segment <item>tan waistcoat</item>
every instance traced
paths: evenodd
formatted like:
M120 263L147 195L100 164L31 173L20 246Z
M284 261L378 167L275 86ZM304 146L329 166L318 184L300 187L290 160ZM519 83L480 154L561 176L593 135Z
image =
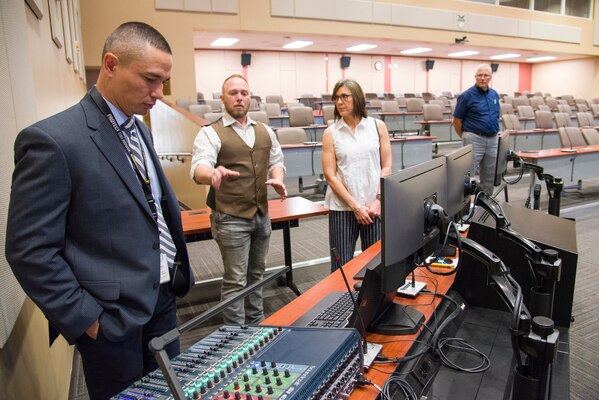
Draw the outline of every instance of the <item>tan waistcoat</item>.
M265 182L267 178L269 161L272 142L265 126L259 122L253 126L255 134L255 143L253 148L249 147L230 126L225 127L221 119L212 124L212 126L221 140L221 147L218 154L215 167L222 166L240 173L240 177L228 180L223 180L218 191L211 187L207 198L207 205L212 209L223 213L242 218L251 219L259 211L264 215L268 212L267 189Z

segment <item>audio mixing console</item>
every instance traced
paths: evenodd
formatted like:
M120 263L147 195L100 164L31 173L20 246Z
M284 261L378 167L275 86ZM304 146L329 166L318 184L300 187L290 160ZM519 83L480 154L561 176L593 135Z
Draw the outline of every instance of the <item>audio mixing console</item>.
M324 329L312 328L224 325L171 360L172 366L183 389L186 399L223 400L227 399L236 400L319 400L347 398L354 387L355 378L360 374L363 360L358 332L353 329ZM163 400L174 399L162 371L157 369L113 398L131 400L144 399Z

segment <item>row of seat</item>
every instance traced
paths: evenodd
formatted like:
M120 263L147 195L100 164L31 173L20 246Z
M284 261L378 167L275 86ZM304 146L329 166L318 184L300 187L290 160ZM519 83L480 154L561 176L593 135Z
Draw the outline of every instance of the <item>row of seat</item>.
M559 134L560 138L561 146L567 148L590 145L599 145L599 133L596 129L590 128L567 127L559 128Z
M550 111L542 110L538 110L534 112L535 124L535 129L552 129L573 126L573 116L564 112L551 113ZM501 118L505 129L512 130L522 130L522 128L519 117L514 114L502 114ZM576 118L579 127L591 127L595 126L594 117L591 113L585 112L576 112Z

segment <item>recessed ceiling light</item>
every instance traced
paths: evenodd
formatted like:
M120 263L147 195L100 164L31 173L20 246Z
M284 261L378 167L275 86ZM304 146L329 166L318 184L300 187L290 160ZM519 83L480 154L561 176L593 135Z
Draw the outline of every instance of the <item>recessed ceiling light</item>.
M468 56L475 55L479 54L479 52L470 50L471 51L464 51L452 53L448 54L449 57L464 57Z
M530 62L547 61L554 60L557 58L553 56L541 56L539 57L535 57L526 59L526 61Z
M312 45L314 43L311 41L303 41L299 40L297 41L291 42L287 44L284 45L283 48L290 49L298 49Z
M238 42L240 40L237 38L218 38L210 44L211 46L216 47L225 47L230 46Z
M512 53L506 53L508 54L503 54L491 56L489 58L493 60L499 60L515 58L520 57L520 54Z
M359 44L361 45L357 45L347 48L346 51L351 51L356 52L368 50L378 47L377 45L365 44Z
M430 48L418 47L416 48L415 48L403 50L399 53L404 54L417 54L427 52L433 50Z

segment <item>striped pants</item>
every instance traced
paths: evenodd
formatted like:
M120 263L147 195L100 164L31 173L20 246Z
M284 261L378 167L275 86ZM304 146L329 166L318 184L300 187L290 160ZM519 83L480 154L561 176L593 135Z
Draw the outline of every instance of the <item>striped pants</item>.
M331 254L331 272L350 261L353 258L358 236L360 237L362 252L379 240L381 236L381 220L377 216L372 224L364 225L358 223L352 211L329 211L329 238L330 248L336 248L340 258L337 264Z

